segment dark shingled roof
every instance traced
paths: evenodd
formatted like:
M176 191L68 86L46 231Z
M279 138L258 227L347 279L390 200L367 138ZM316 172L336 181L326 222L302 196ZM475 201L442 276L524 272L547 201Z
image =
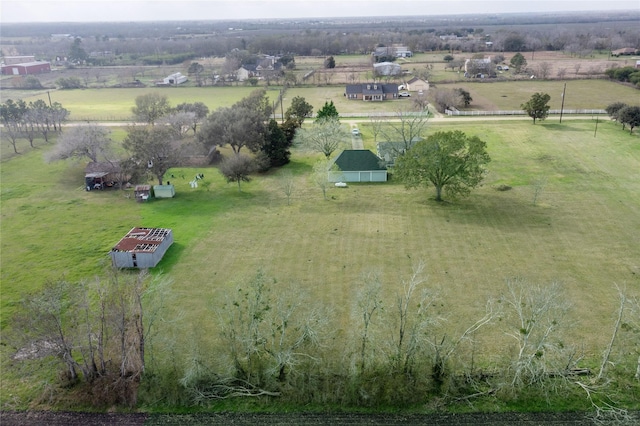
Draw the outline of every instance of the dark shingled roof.
M389 93L392 94L398 92L398 88L397 84L368 83L362 84L352 84L346 85L346 94L364 94L368 95Z
M382 170L386 170L382 160L369 150L345 150L335 159L334 163L341 171L363 171Z

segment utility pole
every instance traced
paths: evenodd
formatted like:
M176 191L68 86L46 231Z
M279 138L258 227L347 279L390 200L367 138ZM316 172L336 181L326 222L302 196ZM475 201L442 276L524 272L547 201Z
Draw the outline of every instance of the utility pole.
M559 122L561 123L562 122L562 118L564 105L566 89L566 83L564 83L564 86L562 96L562 101L561 105L560 118Z

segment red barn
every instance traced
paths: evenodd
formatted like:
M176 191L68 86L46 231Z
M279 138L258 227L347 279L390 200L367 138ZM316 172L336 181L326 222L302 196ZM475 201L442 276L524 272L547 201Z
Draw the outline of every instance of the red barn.
M51 72L51 67L49 62L37 61L33 62L7 65L2 66L2 75L26 75L46 73Z

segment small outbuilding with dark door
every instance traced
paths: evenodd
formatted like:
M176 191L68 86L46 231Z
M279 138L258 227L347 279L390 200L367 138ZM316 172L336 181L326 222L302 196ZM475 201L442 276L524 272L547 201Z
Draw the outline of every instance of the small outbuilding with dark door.
M112 187L117 184L122 182L123 178L119 162L89 162L85 169L85 187L87 191L95 189L104 189L108 187Z
M155 267L160 261L173 242L172 230L165 228L151 228L135 227L130 230L111 250L110 254L112 259L113 266L120 268L139 268L141 269Z

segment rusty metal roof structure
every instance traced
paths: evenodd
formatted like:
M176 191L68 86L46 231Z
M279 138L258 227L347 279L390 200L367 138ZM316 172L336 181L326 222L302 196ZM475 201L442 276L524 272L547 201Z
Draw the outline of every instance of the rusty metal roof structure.
M143 252L150 253L154 252L157 248L164 240L167 235L171 233L171 229L163 228L152 228L134 227L113 247L112 251L129 252L134 252L139 253Z

